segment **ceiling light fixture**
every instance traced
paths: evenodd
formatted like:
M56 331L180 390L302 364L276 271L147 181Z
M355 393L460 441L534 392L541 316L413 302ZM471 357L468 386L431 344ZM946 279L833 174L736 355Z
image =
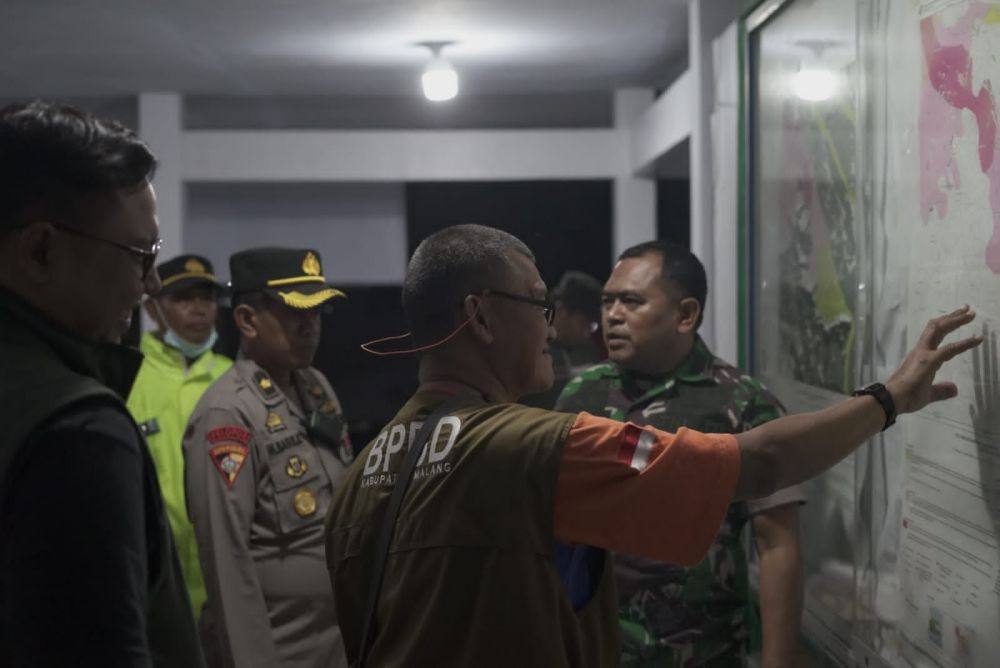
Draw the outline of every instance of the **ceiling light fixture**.
M802 100L816 102L828 100L837 92L838 84L836 75L828 69L814 68L800 70L794 75L792 85L797 96Z
M793 75L791 83L794 93L802 100L812 102L821 102L829 99L838 94L841 87L840 75L833 69L830 58L824 59L824 52L842 46L840 42L834 40L812 39L804 39L794 42L795 46L800 47L810 52L810 56L805 58L800 61L799 71Z
M432 58L423 71L421 79L424 94L427 99L436 102L451 100L457 95L459 86L458 74L449 62L443 57L442 52L445 47L455 43L448 41L441 41L437 42L423 42L419 44L428 48L431 52Z

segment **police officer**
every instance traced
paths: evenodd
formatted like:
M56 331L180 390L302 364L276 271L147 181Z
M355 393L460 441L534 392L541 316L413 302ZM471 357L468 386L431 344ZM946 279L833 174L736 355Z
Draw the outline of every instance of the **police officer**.
M139 344L145 358L128 397L127 407L145 436L154 460L168 516L173 532L193 609L197 617L205 601L205 590L198 561L197 548L184 497L184 465L181 442L189 418L202 394L232 366L232 360L211 350L217 338L215 326L218 299L223 288L217 281L210 261L198 255L184 254L159 264L157 270L161 278L162 289L144 303L145 311L157 325L156 331L145 333Z
M202 618L203 638L210 663L247 668L258 666L346 666L346 661L324 562L323 517L352 454L340 405L325 376L310 366L320 340L320 312L343 293L325 282L319 254L312 250L261 248L239 252L230 258L235 323L240 333L241 357L204 395L192 415L184 440L186 493L208 595Z

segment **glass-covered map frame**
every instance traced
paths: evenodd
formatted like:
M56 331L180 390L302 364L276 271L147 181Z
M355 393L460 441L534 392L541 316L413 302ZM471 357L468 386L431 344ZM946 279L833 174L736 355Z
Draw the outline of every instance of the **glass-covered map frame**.
M746 127L746 265L748 269L746 338L749 367L794 413L820 409L848 395L865 373L862 368L868 301L865 289L869 276L857 183L859 83L855 3L838 0L776 0L761 3L745 20L744 60ZM805 596L803 631L815 649L835 665L851 665L858 613L856 563L864 558L866 531L857 504L866 455L863 451L805 485L810 502L801 509ZM802 70L834 73L834 93L826 100L805 100L796 95L796 77Z

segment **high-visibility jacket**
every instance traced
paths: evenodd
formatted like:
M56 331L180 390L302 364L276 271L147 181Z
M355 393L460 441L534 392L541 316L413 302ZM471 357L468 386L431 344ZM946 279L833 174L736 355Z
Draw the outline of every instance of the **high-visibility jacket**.
M211 351L204 354L188 367L182 354L167 345L153 333L145 333L139 345L145 357L127 401L127 406L146 438L155 463L168 517L174 536L191 602L197 617L206 599L205 587L200 569L194 531L188 516L184 488L184 463L182 443L188 420L203 393L232 366L232 360Z

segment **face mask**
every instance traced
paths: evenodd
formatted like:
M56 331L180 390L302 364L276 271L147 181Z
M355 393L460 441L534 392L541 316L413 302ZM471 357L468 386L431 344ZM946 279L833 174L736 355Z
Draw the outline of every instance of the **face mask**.
M188 359L196 359L209 350L214 346L218 338L218 334L214 327L209 337L203 343L192 343L181 337L172 329L168 327L164 335L163 340L165 344L179 351ZM164 313L158 302L154 299L152 302L154 307L158 312L163 323L167 323L167 319Z
M213 329L209 337L202 343L192 343L182 338L173 329L168 329L164 335L164 343L180 352L188 359L196 359L209 350L214 346L218 338L217 330Z

